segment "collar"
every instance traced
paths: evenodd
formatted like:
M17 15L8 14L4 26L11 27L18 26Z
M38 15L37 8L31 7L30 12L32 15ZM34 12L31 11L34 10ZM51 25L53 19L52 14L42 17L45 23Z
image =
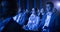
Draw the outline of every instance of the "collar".
M47 12L47 15L52 15L52 12Z

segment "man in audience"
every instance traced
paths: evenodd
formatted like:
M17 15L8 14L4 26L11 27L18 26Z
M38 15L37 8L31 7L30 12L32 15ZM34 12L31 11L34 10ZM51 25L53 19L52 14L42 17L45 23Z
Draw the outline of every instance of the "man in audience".
M59 23L60 20L58 19L60 19L58 15L54 12L53 13L54 4L51 2L47 2L46 5L46 14L44 14L42 20L40 24L40 28L41 32L59 32L60 28Z

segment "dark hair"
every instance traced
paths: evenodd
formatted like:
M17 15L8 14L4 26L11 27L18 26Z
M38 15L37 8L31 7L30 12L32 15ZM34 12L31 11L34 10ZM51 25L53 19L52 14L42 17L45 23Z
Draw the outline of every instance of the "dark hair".
M35 12L37 12L37 8L35 8Z
M53 6L54 8L54 4L52 2L48 2L45 4L50 4L52 8Z
M35 12L37 15L37 8L35 8Z

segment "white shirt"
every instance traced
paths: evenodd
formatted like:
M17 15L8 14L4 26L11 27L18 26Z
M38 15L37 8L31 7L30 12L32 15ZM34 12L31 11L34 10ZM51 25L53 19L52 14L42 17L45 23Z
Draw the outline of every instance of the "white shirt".
M29 18L28 24L27 25L30 31L31 30L37 30L39 26L38 27L40 19L38 16L37 16L33 14L31 14L31 16Z
M47 26L48 28L49 25L52 13L50 12L47 13L47 18L46 18L44 26Z
M21 14L19 14L13 17L14 21L16 21L18 23L20 19L19 19L21 16Z
M44 30L45 26L48 27L51 19L52 12L48 12L47 14L47 18L46 19L43 27L42 28L43 30L41 31L49 32L49 29L45 29Z
M14 17L13 18L15 21L21 25L24 25L26 18L26 14L24 13L20 13Z

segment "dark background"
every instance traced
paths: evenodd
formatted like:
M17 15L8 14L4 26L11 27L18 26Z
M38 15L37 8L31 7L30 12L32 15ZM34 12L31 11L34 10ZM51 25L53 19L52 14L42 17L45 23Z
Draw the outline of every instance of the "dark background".
M60 10L60 8L59 10L60 6L59 5L59 9L56 5L56 2L59 1L60 3L60 0L18 0L18 4L20 8L21 7L23 9L27 9L32 10L30 9L35 8L42 9L40 8L45 7L45 3L48 2L53 2L55 7L59 12Z

